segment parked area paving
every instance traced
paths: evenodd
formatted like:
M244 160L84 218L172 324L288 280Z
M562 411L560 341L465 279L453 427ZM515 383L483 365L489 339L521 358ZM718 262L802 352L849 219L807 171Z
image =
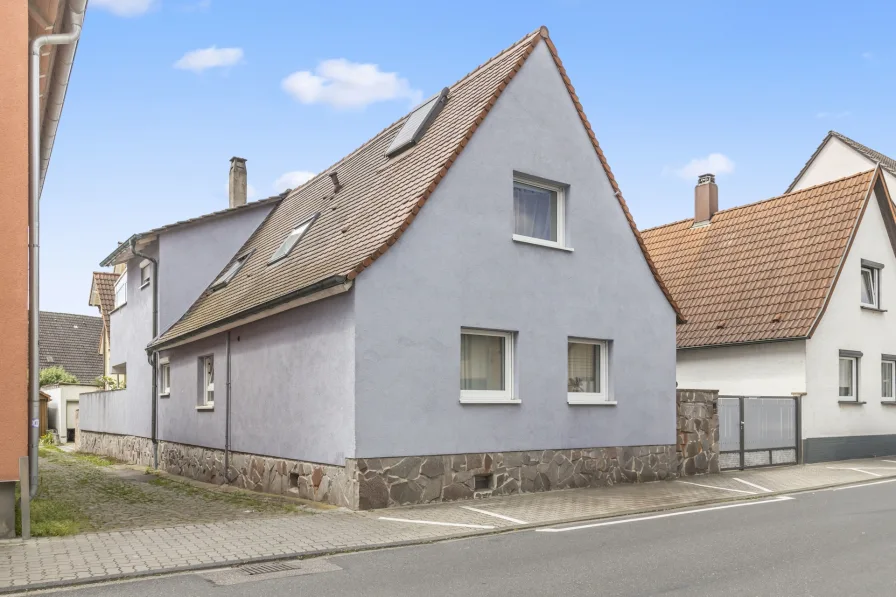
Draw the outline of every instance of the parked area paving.
M742 499L755 499L789 492L869 482L896 482L896 458L750 470L638 485L620 485L609 488L570 490L366 512L333 510L307 515L263 516L234 520L170 526L161 528L81 534L71 537L0 541L0 592L201 568L209 568L250 562L425 542L502 531Z

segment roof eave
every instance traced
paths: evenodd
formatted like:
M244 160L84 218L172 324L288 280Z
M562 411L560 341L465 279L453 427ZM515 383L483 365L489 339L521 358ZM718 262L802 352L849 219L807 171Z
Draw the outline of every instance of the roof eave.
M741 346L761 344L776 343L793 341L806 340L810 339L811 335L800 335L798 336L791 336L780 338L772 338L744 341L724 343L718 343L698 345L688 346L677 346L676 350L708 349L711 348L720 348Z

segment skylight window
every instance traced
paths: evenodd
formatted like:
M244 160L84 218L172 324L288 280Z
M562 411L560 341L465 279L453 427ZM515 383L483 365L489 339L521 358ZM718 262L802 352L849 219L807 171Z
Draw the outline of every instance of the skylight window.
M301 239L316 219L319 214L315 214L313 217L307 220L293 229L274 253L269 261L269 265L288 256L293 248Z
M447 100L448 88L443 88L440 93L429 99L416 108L409 116L400 130L393 140L386 152L386 157L390 158L416 144L422 137L430 125L441 110Z
M230 267L220 276L214 281L211 287L213 291L224 287L234 278L251 255L251 250L238 257Z

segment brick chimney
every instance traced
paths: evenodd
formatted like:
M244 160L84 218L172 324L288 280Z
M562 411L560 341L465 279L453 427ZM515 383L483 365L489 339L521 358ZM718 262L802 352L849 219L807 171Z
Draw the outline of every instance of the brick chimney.
M698 182L695 188L695 212L694 225L708 224L713 216L718 210L718 188L715 182L715 178L714 174L703 174L698 177Z
M231 163L229 174L229 207L232 208L245 205L247 201L247 181L246 158L232 157L230 161Z

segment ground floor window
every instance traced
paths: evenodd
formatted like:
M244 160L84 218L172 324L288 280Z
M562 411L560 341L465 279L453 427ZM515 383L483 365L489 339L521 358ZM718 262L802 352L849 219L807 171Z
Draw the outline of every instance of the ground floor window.
M513 334L508 332L471 329L463 328L461 332L460 379L461 402L514 402L513 389Z
M857 380L858 358L854 356L845 356L841 355L839 361L839 397L843 400L858 400Z
M599 340L572 339L568 340L568 402L573 403L586 403L609 400L608 385L608 342Z
M214 355L209 355L200 358L200 401L199 405L203 407L210 407L214 405Z
M896 380L896 361L892 360L883 360L881 364L881 397L886 400L894 400L896 397L896 392L894 392L894 380Z

